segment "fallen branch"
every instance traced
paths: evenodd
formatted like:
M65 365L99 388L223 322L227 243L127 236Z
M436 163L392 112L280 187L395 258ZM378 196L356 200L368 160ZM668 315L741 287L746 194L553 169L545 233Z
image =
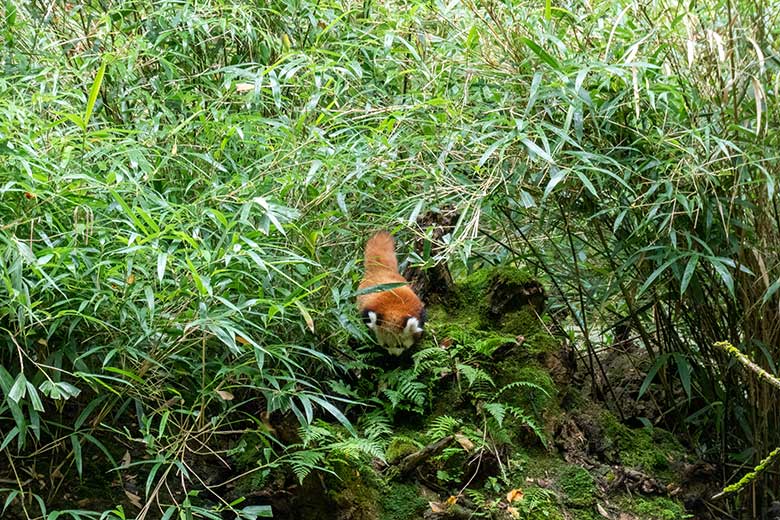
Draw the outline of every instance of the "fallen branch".
M715 347L720 348L737 359L741 363L755 373L762 380L780 389L780 380L763 369L755 363L747 356L730 343L725 341L715 343Z
M713 496L713 499L717 499L727 495L739 492L751 483L777 459L780 455L780 447L776 448L751 471L745 475L737 482L724 488L721 492Z
M428 459L442 452L446 446L450 444L454 440L454 436L450 435L426 446L418 451L404 457L394 468L397 477L403 477L409 474Z
M721 492L713 496L713 500L721 497L741 491L750 484L778 458L780 458L780 447L777 447L750 472L745 475L737 482L724 488ZM767 372L755 363L747 356L730 343L725 341L715 343L715 346L723 350L735 358L746 367L755 373L759 379L772 385L780 390L780 379Z
M470 520L475 517L476 511L456 504L454 504L442 511L435 511L430 508L424 513L423 518L425 520Z

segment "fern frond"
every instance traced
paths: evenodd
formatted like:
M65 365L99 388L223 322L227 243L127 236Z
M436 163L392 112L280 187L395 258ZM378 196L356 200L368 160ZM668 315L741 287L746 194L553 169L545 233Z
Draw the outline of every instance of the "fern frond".
M506 411L517 420L531 429L546 448L547 446L547 441L542 429L533 418L526 414L524 410L515 406L506 406Z
M417 406L420 407L424 405L426 398L426 386L423 384L416 381L410 381L408 380L401 383L400 390L404 397Z
M506 409L504 405L500 403L494 402L492 403L488 403L483 406L484 410L490 414L497 422L499 427L503 426L503 421L506 415Z
M446 415L442 415L433 419L428 429L427 436L435 440L440 439L454 433L460 429L461 424L458 420Z
M376 441L363 438L352 438L342 442L336 443L331 446L332 450L338 452L351 459L358 459L366 456L379 459L384 461L384 450L382 444Z
M362 430L366 438L371 439L380 439L379 438L392 435L393 431L390 419L387 415L384 410L379 409L365 414L360 418L358 423Z
M312 424L301 426L298 431L301 438L303 446L306 447L313 443L318 444L322 441L332 439L335 435L325 424L319 421L315 424Z
M478 383L486 383L493 388L495 384L490 376L487 372L480 368L464 364L457 364L457 370L466 377L470 388L471 387Z
M389 389L384 389L382 393L389 399L391 404L392 408L397 408L403 400L403 393L395 390Z
M498 395L502 394L503 392L517 388L528 388L533 390L537 390L541 392L545 395L549 397L550 395L548 391L544 388L538 384L527 381L515 381L500 388L498 392Z
M292 453L290 456L289 463L300 483L315 469L329 471L325 468L320 466L319 463L324 459L325 455L323 452L310 450L303 450Z
M437 347L435 348L428 348L418 352L414 356L414 366L413 371L416 376L427 373L438 373L443 370L450 369L450 359L448 353L442 349Z

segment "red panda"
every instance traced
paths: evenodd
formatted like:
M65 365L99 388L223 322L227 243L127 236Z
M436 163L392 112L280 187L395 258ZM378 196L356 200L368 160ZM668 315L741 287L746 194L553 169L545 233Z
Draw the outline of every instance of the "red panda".
M414 344L422 335L425 318L425 309L420 299L408 285L357 296L357 305L365 323L375 334L378 343L387 349L390 354L399 355ZM358 289L365 289L382 284L397 283L407 283L406 279L399 273L393 237L387 232L381 231L374 234L366 243L364 260L365 272Z

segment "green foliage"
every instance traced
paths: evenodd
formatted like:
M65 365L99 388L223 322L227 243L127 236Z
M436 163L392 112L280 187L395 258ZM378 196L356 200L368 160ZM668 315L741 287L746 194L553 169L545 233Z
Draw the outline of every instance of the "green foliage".
M733 371L726 356L712 345L728 339L769 373L776 373L778 330L763 325L777 313L778 272L777 166L777 63L766 58L777 43L777 31L765 29L778 13L777 6L743 2L706 2L670 10L665 2L617 5L608 1L588 10L566 5L546 19L541 7L524 13L520 22L511 15L516 5L487 6L481 48L491 45L493 67L481 76L493 89L495 113L485 124L497 132L485 141L484 153L470 155L479 174L463 183L480 202L461 232L479 227L492 256L479 247L481 258L508 257L533 266L550 281L553 315L563 316L572 339L588 351L588 370L599 377L595 354L619 335L637 341L657 368L653 373L660 390L660 401L668 426L688 430L713 457L724 446L732 457L754 448L753 462L779 444L778 431L768 432L764 412L775 419L780 413L769 389L752 383L756 376ZM600 390L615 400L608 380ZM716 443L706 440L714 431L720 438ZM733 424L740 424L740 433L731 435Z
M221 457L231 432L250 433L260 445L252 452L263 471L289 461L299 478L327 464L331 451L345 458L381 455L397 412L429 413L434 392L443 388L474 409L496 438L512 416L541 435L537 422L554 390L538 373L497 372L484 359L522 334L529 359L556 347L546 326L582 345L589 360L622 329L641 344L654 369L643 390L653 393L669 424L691 432L703 451L719 460L722 446L734 460L748 448L754 463L780 443L778 401L749 374L734 369L713 342L727 339L768 373L776 374L780 328L764 326L776 320L780 283L776 213L778 121L776 4L711 1L669 8L667 2L575 4L391 2L387 3L171 1L98 3L6 3L0 30L0 333L0 451L13 469L32 454L58 469L59 484L90 477L87 465L96 459L119 470L125 451L143 481L145 506L161 501L165 514L212 515L225 506L205 499L194 458ZM424 344L412 367L381 374L386 386L371 394L345 381L371 366L374 347L352 308L362 240L370 229L389 227L405 241L435 233L417 222L427 211L452 207L459 212L453 229L421 252L401 255L401 263L427 267L447 260L454 274L472 275L459 293L458 317L433 312L429 332L453 340L448 350ZM478 289L490 281L487 264L528 266L500 272L520 282L543 275L549 285L553 323L540 323L522 311L487 324ZM43 516L64 505L58 487L14 477L8 507L40 507ZM270 423L287 413L304 426L303 441L277 439L290 429ZM170 485L184 498L177 503L158 494ZM337 422L321 431L312 426L319 417ZM376 406L369 417L353 421L366 404ZM126 516L121 507L110 505L112 518Z
M566 517L561 513L556 495L553 491L535 486L525 489L523 500L517 504L517 508L522 518L527 518L530 520L561 520Z
M289 454L287 458L279 460L277 464L285 462L291 466L293 472L301 483L312 471L319 470L333 473L333 465L340 463L350 464L359 461L375 459L384 460L384 445L376 436L372 438L359 436L345 435L343 431L327 423L317 420L315 423L302 427L300 433L301 443L289 445L287 449Z
M382 391L389 403L391 410L396 409L413 411L419 413L423 413L427 400L427 384L418 380L416 371L409 369L395 369L387 374L387 387Z
M462 427L460 421L446 415L441 415L432 420L427 433L428 437L437 440L456 433Z

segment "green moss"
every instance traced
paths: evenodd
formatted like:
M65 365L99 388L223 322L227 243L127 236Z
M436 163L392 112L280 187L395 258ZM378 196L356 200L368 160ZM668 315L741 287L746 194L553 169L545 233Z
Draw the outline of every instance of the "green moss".
M493 267L478 269L457 284L453 304L460 310L476 311L477 316L485 316L487 309L486 296L489 292L489 288L495 284L512 285L523 285L534 279L526 271L510 266Z
M499 347L507 343L514 343L516 336L490 330L484 327L483 320L480 313L479 305L454 310L444 305L433 305L428 310L428 330L427 341L431 342L428 346L433 346L434 338L439 342L449 338L455 345L463 346L488 357Z
M483 278L484 282L481 286L483 290L492 285L498 283L520 285L533 281L533 277L526 271L509 265L503 265L484 270L486 272ZM480 277L474 277L473 280L480 280Z
M520 518L527 520L564 520L565 516L554 492L538 487L532 486L525 489L523 500L516 504L516 508L520 514Z
M456 284L453 299L445 304L431 305L428 309L429 338L450 339L456 344L466 346L481 354L489 356L499 347L508 343L514 343L519 335L525 337L524 350L532 355L553 350L558 347L558 343L542 326L535 312L527 307L511 310L501 317L490 316L488 298L490 288L496 284L504 286L522 286L533 280L526 271L507 266L480 269Z
M605 518L594 511L590 509L574 509L567 512L575 520L602 520Z
M381 512L380 520L415 520L422 517L422 514L428 506L427 501L421 496L417 487L411 484L406 484L398 483L388 485L380 499Z
M672 434L660 428L644 428L632 429L619 422L611 413L604 412L601 417L605 440L608 445L608 454L622 464L628 466L638 468L661 479L670 480L673 476L670 467L670 461L683 458L684 451L682 447Z
M519 366L516 359L509 359L496 365L495 381L500 389L518 382L526 382L538 386L541 390L526 386L519 385L508 388L500 394L501 401L521 408L529 412L533 412L540 416L544 413L554 412L559 409L556 397L558 392L557 388L549 373L543 368L536 366Z
M526 338L525 342L523 343L525 350L528 354L536 356L536 355L548 353L556 351L561 347L560 342L554 337L545 331L541 331Z
M389 444L386 450L385 457L388 463L393 464L399 461L406 456L417 451L420 447L417 443L406 437L400 436L392 439Z
M562 470L558 475L558 485L564 495L566 504L574 507L581 508L590 507L594 505L596 500L597 489L593 478L589 472L580 466L573 465L569 465Z
M339 511L350 512L349 518L357 520L379 520L380 512L378 507L381 483L370 466L344 462L339 462L333 465L333 469L338 478L327 478L326 483L329 490L329 497Z
M496 268L482 268L475 271L458 282L456 290L457 303L461 306L471 306L476 302L484 301L486 290L489 285L489 280Z
M528 337L540 329L540 323L538 317L527 309L520 310L511 312L504 315L498 325L499 330L508 334L521 335Z
M683 505L676 501L663 497L656 497L652 498L636 496L626 496L618 498L614 502L621 510L635 514L642 520L680 520L693 517L687 514Z

